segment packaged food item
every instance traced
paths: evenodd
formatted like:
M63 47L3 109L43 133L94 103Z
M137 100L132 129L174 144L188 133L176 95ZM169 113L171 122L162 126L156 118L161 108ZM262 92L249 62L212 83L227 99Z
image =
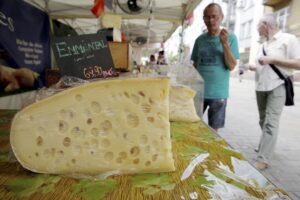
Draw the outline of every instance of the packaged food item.
M171 86L170 93L170 121L194 122L201 120L197 114L194 103L194 98L196 94L196 92L190 88L185 86Z
M180 85L181 86L185 86L195 91L195 95L193 98L194 104L196 111L197 115L201 118L203 117L203 112L204 92L204 81L201 76L198 72L195 67L190 64L184 63L186 64L180 64L172 65L169 70L167 74L171 79L171 85L174 86Z

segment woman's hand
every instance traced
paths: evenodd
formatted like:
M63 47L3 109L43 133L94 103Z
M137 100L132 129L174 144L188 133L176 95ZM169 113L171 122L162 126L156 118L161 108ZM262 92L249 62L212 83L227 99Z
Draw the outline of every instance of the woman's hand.
M259 64L264 65L270 64L274 64L274 59L272 57L268 56L263 56L258 59Z

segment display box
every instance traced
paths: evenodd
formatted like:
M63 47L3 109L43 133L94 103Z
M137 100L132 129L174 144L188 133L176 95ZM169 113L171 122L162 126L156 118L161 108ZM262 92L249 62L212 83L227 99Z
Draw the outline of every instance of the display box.
M124 42L111 42L109 41L108 43L109 47L112 57L115 68L120 71L129 71L129 49L130 47L128 43Z

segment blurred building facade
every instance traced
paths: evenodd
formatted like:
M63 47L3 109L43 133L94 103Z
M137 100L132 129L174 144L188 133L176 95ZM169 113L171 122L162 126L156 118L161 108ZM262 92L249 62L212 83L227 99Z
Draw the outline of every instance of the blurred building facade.
M229 30L235 32L239 41L240 55L241 53L240 60L243 63L254 63L257 54L257 50L259 37L257 29L258 22L262 15L266 13L273 13L276 15L279 27L283 32L291 33L295 35L300 39L300 14L299 10L300 4L300 0L222 0L226 3L227 11L224 23Z
M293 34L297 36L300 41L300 19L299 21L300 15L299 9L300 5L300 1L298 0L263 0L263 4L266 8L267 9L276 14L279 24L280 28L286 32L292 33Z
M239 41L240 57L240 63L254 63L256 58L257 50L259 43L258 44L259 36L257 30L257 25L259 20L264 13L264 9L262 4L262 0L236 0L235 12L237 13L235 19L236 24L234 33L235 32L237 36Z

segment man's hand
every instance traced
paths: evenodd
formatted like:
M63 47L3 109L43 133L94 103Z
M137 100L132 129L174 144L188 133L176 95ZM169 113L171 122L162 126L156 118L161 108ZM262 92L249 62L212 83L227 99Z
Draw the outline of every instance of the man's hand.
M229 34L227 30L226 29L222 29L220 32L219 36L221 44L222 44L224 51L224 53L225 63L227 67L230 71L234 69L237 63L236 60L233 55L231 51L229 42L228 37L229 39Z
M272 57L268 56L263 56L258 59L259 64L264 65L270 64L274 64L274 59Z
M222 44L223 45L225 45L228 41L228 37L229 35L227 30L226 29L222 29L220 32L219 37Z
M252 64L248 64L250 63L246 64L246 68L250 70L251 71L256 71L256 66Z

